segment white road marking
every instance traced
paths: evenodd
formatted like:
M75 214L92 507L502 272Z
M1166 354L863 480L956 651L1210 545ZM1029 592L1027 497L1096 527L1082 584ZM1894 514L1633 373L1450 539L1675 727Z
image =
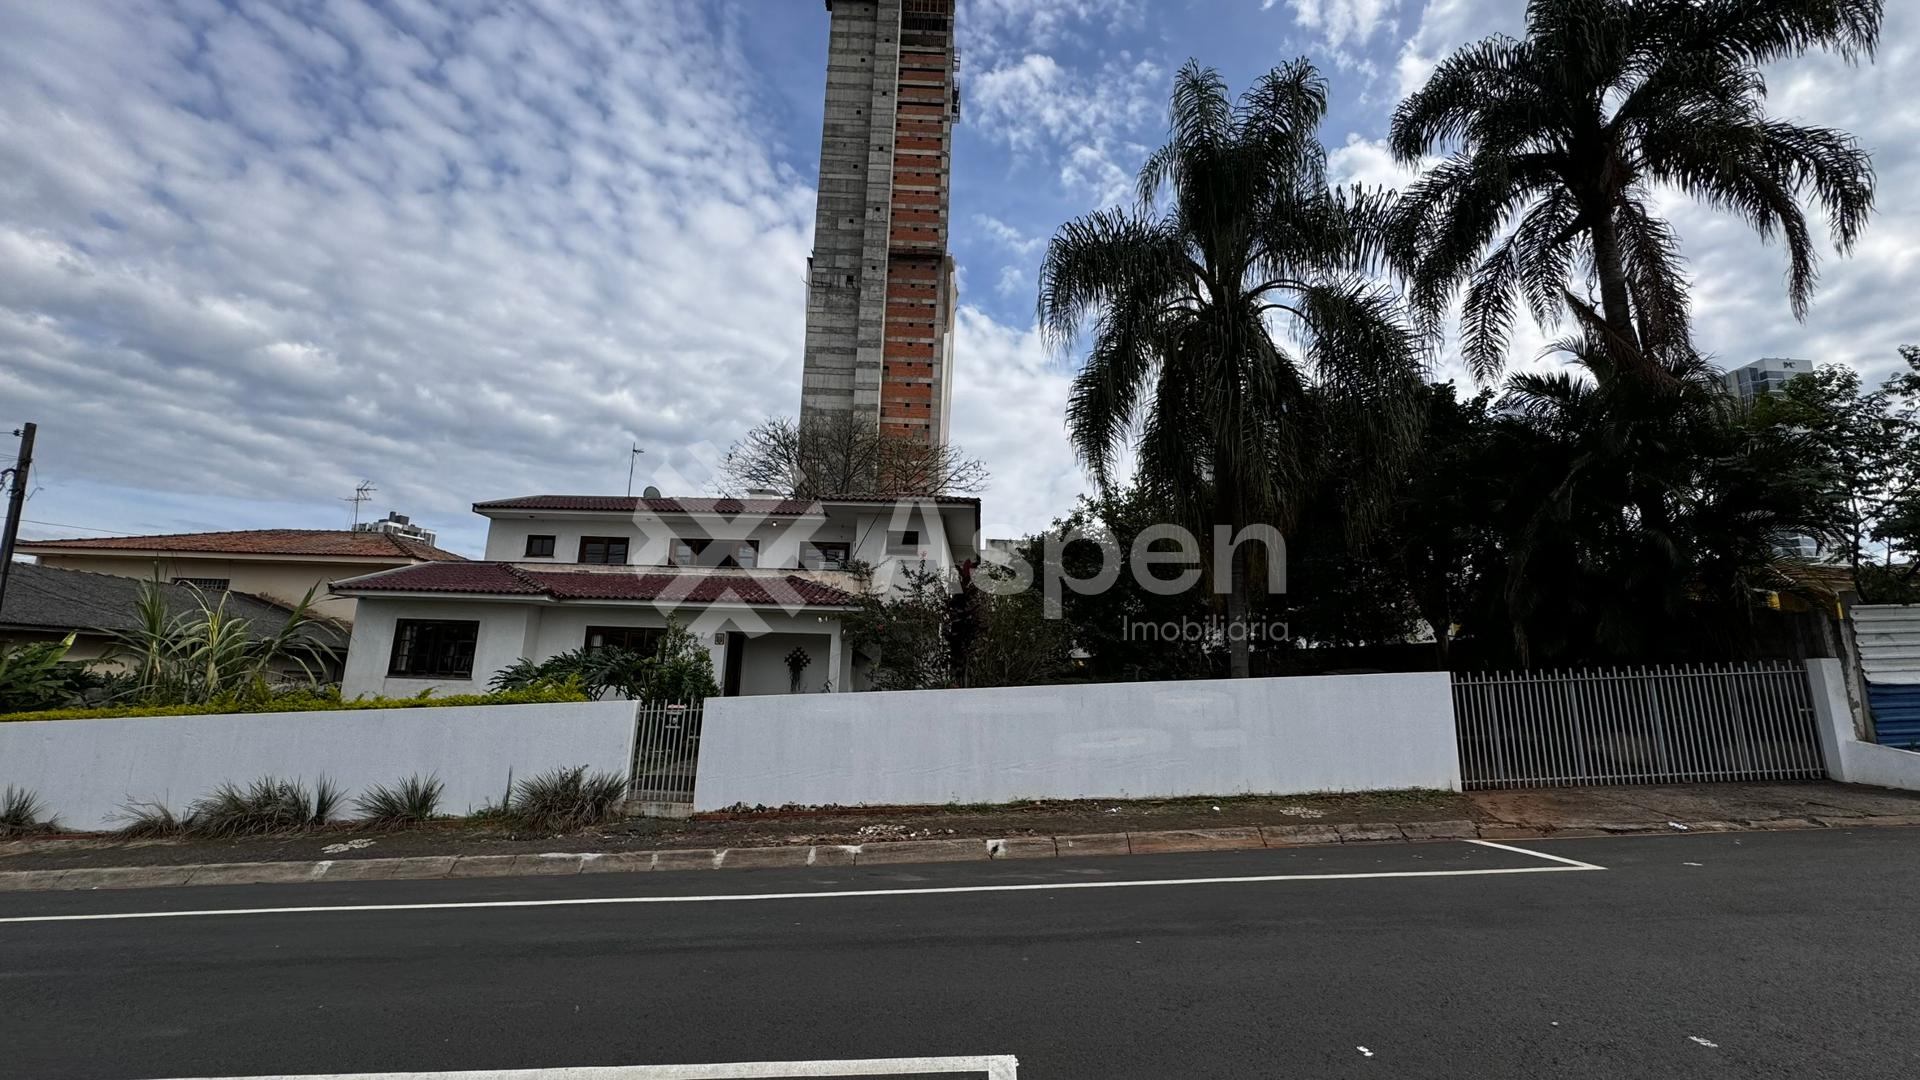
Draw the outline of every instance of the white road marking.
M654 1065L434 1072L403 1072L281 1075L225 1078L229 1080L753 1080L769 1078L982 1073L990 1080L1017 1080L1017 1059L1010 1055L710 1064Z
M1497 842L1476 839L1464 841L1472 844L1522 854L1563 864L1574 868L1586 870L1602 870L1606 868L1594 864Z
M1090 889L1138 888L1315 881L1492 876L1604 870L1602 866L1478 840L1466 842L1517 852L1567 865L1441 870L1262 875L1176 879L1088 881L937 887L668 896L579 897L546 899L295 906L222 909L177 910L0 917L0 924L100 921L239 915L558 907L645 904L677 904L858 898Z

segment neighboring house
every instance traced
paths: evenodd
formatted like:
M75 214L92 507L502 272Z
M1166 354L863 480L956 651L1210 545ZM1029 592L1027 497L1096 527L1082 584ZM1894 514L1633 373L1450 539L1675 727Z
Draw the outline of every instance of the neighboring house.
M840 619L859 588L889 589L906 567L944 572L977 556L979 500L955 497L902 501L673 498L545 495L474 504L474 511L490 519L485 561L418 565L334 582L334 593L359 600L343 688L345 695L411 696L427 688L443 694L483 691L492 675L522 657L538 661L566 651L614 644L650 652L670 615L706 642L724 695L848 690L864 687L862 667L843 643ZM855 575L855 563L871 568L870 580Z
M347 622L355 616L353 599L328 596L327 584L334 580L412 564L461 561L463 557L413 538L380 531L270 529L260 530L77 539L21 541L16 547L21 554L34 556L41 565L134 578L193 584L207 591L229 590L261 596L286 604L295 604L316 585L316 613Z
M60 640L72 632L77 637L66 658L73 660L98 660L111 649L113 633L138 628L137 605L142 582L133 578L16 562L11 568L0 616L0 643L13 644ZM309 665L315 676L330 677L341 668L348 640L346 628L324 621L311 625L301 636L310 647ZM268 636L280 630L291 612L282 604L241 592L225 593L226 615L247 620L256 636ZM165 602L173 617L199 611L199 597L186 585L167 585ZM219 603L219 595L204 595L208 605Z

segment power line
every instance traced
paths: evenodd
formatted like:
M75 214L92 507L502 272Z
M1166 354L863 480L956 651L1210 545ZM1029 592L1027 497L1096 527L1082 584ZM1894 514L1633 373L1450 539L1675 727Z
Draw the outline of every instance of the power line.
M96 532L108 534L115 534L120 530L103 529L95 527L80 526L76 524L55 522L33 519L21 518L23 522L46 526L90 532Z

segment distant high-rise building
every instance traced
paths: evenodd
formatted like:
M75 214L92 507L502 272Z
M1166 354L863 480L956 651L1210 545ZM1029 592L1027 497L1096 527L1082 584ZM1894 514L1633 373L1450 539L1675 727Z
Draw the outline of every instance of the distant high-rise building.
M408 516L390 511L386 518L376 521L355 523L352 527L352 531L361 532L382 533L431 545L437 541L437 533L412 522Z
M1765 357L1743 366L1728 371L1724 378L1729 392L1749 401L1762 393L1778 392L1793 378L1815 371L1815 363L1804 359Z
M951 127L959 115L954 30L955 0L828 0L830 31L814 250L810 262L801 413L802 426L835 416L870 420L889 433L943 444L947 438L952 372L952 333L956 294L953 262L948 252Z

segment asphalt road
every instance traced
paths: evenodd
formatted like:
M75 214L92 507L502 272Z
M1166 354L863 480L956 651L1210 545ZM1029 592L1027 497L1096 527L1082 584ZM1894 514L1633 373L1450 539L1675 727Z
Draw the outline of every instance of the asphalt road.
M1920 1077L1920 829L1530 841L1521 846L1606 868L1595 871L1460 842L1142 857L893 867L0 895L0 1076L159 1078L1012 1054L1021 1078L1359 1077ZM376 910L291 911L21 922L8 918L393 904ZM1113 882L1274 876L1287 879L1116 887Z

